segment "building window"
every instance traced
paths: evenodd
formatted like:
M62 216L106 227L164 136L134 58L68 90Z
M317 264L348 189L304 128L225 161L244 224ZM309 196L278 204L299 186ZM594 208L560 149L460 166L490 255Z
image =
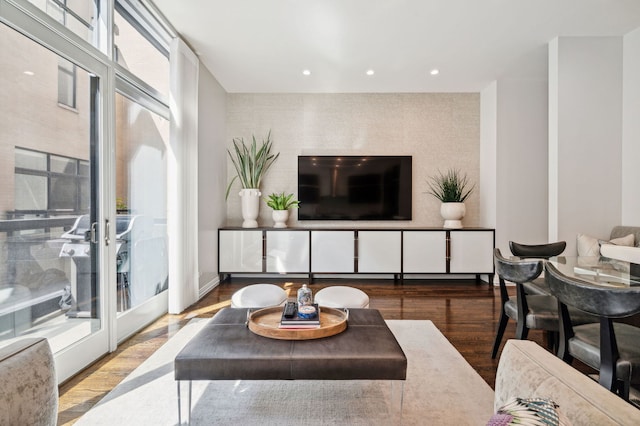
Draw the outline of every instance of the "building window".
M90 201L88 196L90 183L89 170L89 161L80 159L67 157L20 148L15 148L15 213L53 215L61 213L69 213L78 214L88 212Z
M72 63L62 58L59 58L58 69L58 103L74 109L76 108L76 66Z

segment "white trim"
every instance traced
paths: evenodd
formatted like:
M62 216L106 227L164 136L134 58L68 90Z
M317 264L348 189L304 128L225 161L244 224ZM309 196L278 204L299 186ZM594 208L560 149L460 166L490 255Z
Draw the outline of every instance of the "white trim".
M198 299L200 300L210 292L220 285L220 281L218 276L216 278L202 285L199 290L199 294Z

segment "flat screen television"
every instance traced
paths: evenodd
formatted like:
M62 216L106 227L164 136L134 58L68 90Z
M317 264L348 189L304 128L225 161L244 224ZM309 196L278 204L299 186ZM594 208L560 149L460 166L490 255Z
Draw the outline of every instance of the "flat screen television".
M298 198L300 202L298 213L298 220L412 220L412 156L298 156Z

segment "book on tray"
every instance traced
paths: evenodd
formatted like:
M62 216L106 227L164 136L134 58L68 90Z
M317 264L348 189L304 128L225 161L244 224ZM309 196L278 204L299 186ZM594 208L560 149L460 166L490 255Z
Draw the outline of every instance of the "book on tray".
M305 306L298 308L297 303L294 315L288 319L284 315L284 307L280 323L279 328L298 329L311 329L320 327L320 311L318 305L316 304ZM315 313L312 311L315 310ZM304 312L309 311L311 312Z

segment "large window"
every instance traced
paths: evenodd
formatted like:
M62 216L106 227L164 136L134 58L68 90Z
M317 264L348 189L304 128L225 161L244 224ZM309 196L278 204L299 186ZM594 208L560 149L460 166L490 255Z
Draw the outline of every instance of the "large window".
M118 2L114 15L115 32L114 37L114 60L119 64L163 95L168 97L169 91L169 52L167 46L157 38L161 37L155 31L153 26L147 25L143 10L133 10L130 6L128 1Z
M96 45L96 23L98 19L100 0L28 0L33 4L45 12L54 19L59 22L85 40Z

